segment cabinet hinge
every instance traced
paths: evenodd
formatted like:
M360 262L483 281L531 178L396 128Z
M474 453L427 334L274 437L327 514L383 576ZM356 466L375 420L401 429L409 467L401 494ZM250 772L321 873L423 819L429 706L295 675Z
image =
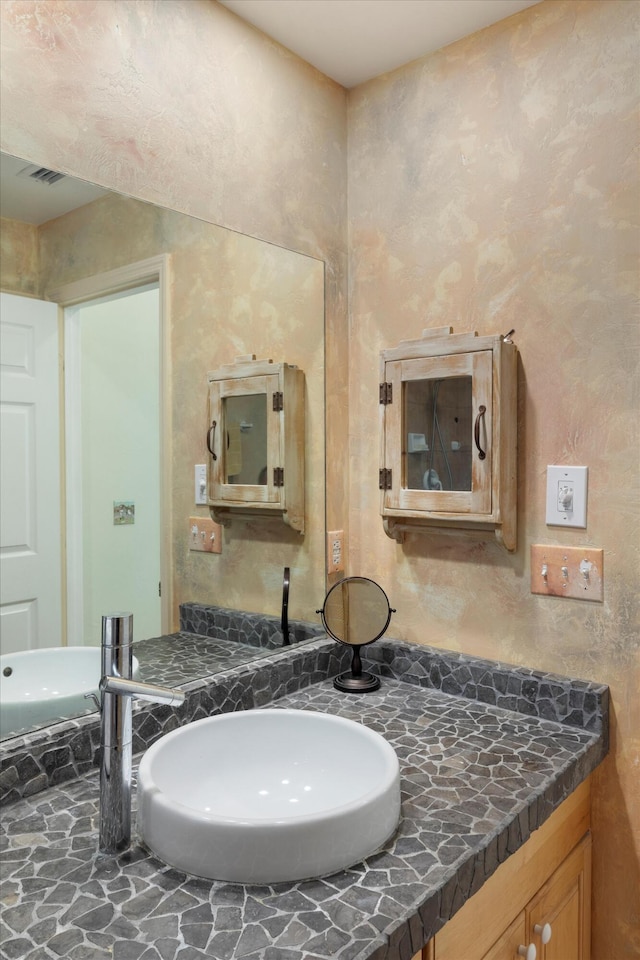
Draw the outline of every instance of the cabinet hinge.
M162 596L161 591L161 583L159 580L158 589L158 596L160 597Z
M284 487L284 469L280 467L275 467L273 471L273 485L276 487Z
M379 488L382 490L390 490L392 487L392 469L388 468L381 468L379 471Z
M279 391L275 391L273 395L273 411L278 412L283 411L284 406L283 397L283 392Z
M392 390L392 382L384 382L379 384L379 402L383 405L389 405L393 403Z

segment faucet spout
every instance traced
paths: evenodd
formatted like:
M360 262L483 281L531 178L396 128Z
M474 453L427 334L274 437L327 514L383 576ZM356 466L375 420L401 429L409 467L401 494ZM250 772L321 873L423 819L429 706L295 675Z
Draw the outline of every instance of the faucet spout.
M134 681L132 677L133 638L133 616L129 613L115 613L102 617L102 677L100 683L101 737L99 849L101 853L112 854L122 852L130 845L131 837L132 733L132 701L134 697L148 701L178 706L184 702L185 695L182 690Z
M114 676L104 676L101 681L99 687L102 694L107 693L173 706L178 706L184 703L186 693L178 688L167 688L153 684L139 682Z

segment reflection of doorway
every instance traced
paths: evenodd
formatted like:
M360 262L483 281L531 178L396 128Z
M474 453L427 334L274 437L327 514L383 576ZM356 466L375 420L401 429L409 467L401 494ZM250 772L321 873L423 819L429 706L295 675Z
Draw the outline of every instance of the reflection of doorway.
M153 590L155 603L160 603L160 630L150 627L147 633L133 603L134 640L169 632L172 622L172 550L170 532L170 457L169 446L171 431L169 300L169 257L160 255L62 286L48 289L47 296L64 307L66 320L72 325L75 308L97 301L106 301L118 294L126 294L150 285L157 288L156 330L152 349L158 351L154 395L158 400L157 418L154 426L148 425L158 439L158 452L156 458L144 463L145 480L158 485L157 531L154 535L154 547L147 543L145 556L137 561L135 577L153 571L153 580L144 580ZM68 543L66 604L69 642L82 642L83 630L91 629L91 637L84 637L89 642L96 642L94 636L95 624L85 629L83 604L79 606L77 585L83 577L83 534L78 512L70 500L72 494L68 493L66 526ZM125 502L133 499L124 491L114 492L104 503L109 503L110 534L136 531L136 524L113 527L113 500ZM148 365L147 344L142 358L131 369L120 388L122 396L129 396L135 387L140 367ZM125 597L101 598L100 603L116 604L116 609L123 609ZM67 369L78 363L72 347L65 359ZM68 447L78 435L77 430L66 438L67 460L74 456ZM93 441L100 470L101 455L98 436L94 436ZM93 538L98 537L97 549L101 549L100 536L107 536L107 529L93 533ZM161 597L156 572L158 564L160 569ZM146 499L146 493L141 493L140 508ZM77 481L73 493L79 497ZM76 403L76 418L81 415ZM100 507L103 520L106 508ZM137 322L135 312L130 323ZM102 609L99 616L110 611ZM134 512L138 516L137 500ZM74 343L72 330L69 340Z
M67 538L67 643L74 645L97 643L101 632L101 615L115 611L132 611L136 638L155 636L161 634L160 565L160 352L158 283L79 303L65 310L65 395Z

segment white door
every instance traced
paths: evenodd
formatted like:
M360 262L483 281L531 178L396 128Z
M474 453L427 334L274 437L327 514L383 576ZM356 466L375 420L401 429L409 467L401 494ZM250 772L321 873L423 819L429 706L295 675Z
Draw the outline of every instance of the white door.
M58 306L54 303L3 293L0 297L0 647L2 653L60 645L62 639L61 616L60 436L59 409Z

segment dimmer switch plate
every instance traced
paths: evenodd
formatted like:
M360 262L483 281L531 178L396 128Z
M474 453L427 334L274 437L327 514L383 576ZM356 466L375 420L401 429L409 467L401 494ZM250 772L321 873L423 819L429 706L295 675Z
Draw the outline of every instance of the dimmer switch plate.
M586 528L587 504L587 480L588 468L584 466L570 466L548 465L547 470L546 525L554 525Z
M194 481L195 485L194 494L195 505L207 505L207 471L206 464L199 464L194 466Z

